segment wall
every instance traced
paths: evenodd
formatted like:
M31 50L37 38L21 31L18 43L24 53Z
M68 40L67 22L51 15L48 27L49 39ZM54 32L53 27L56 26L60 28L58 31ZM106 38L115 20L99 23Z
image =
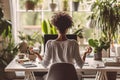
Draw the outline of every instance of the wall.
M11 18L10 13L10 7L9 0L0 0L0 8L1 6L4 12L4 18L8 20L12 19Z

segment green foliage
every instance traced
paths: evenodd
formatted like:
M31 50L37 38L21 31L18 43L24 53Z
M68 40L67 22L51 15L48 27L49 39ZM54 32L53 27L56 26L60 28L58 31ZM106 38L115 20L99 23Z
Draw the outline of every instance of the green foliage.
M83 2L83 0L73 0L73 2Z
M19 35L18 36L20 40L24 41L26 38L26 36L23 32L19 31Z
M83 38L83 29L81 28L77 30L72 34L76 34L79 38Z
M36 5L42 3L44 1L42 0L34 0L34 1Z
M97 0L93 3L91 11L92 9L93 13L91 18L92 19L96 20L96 26L100 28L101 29L103 34L110 40L108 41L112 41L113 37L115 37L116 31L117 31L119 26L120 26L120 6L117 2L117 0Z
M102 37L98 40L99 39L89 39L88 41L89 45L93 47L94 49L94 53L96 53L98 51L102 51L103 49L107 50L110 46L110 42L105 38L107 37Z
M49 20L43 20L42 23L42 30L43 34L57 34L57 31L55 27L51 24Z
M0 35L4 33L2 32L5 32L4 35L7 36L9 31L9 30L8 26L11 27L11 25L10 21L4 20L2 17L0 20Z
M11 26L7 26L9 27L5 30L3 32L1 35L4 41L3 42L3 46L1 47L3 47L1 51L0 49L0 66L1 64L0 68L5 68L14 57L17 53L18 51L17 45L16 47L14 43L14 42L11 31L12 30ZM7 31L7 36L6 34Z
M43 43L43 39L42 35L38 32L34 32L34 33L30 35L31 34L27 34L23 32L20 32L19 30L19 35L18 36L20 40L25 41L23 40L27 41L28 45L31 46L29 45L33 46L37 41L39 44Z
M11 60L13 59L17 52L18 51L17 46L15 46L12 34L12 25L10 21L6 20L2 17L5 17L3 16L4 14L2 10L2 8L0 8L0 34L2 45L1 43L2 47L0 49L0 69L3 70L5 70L3 69L7 66L5 65L8 65Z
M102 43L101 43L98 45L102 44L103 44L103 46L101 45L100 48L105 48L103 47L104 45L105 43L107 45L109 42L109 49L110 47L110 45L113 40L114 39L116 34L118 35L117 32L119 26L120 28L120 4L116 1L118 0L95 0L95 1L92 6L91 10L94 12L92 13L90 18L94 20L95 20L96 28L97 26L100 30L101 28L101 34L109 41L107 42L104 41L104 44ZM109 57L110 55L110 49L109 50Z

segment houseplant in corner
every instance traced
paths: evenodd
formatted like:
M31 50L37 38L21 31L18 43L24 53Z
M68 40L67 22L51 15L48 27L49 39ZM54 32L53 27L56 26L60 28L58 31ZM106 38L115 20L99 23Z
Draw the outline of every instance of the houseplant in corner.
M1 37L0 42L1 42L0 45L0 80L8 80L12 78L14 76L9 76L8 78L8 73L4 71L4 69L10 62L15 56L16 55L18 50L17 47L18 46L15 46L12 34L12 25L10 21L6 20L3 18L4 14L2 10L2 8L0 8L0 39ZM15 73L9 73L9 75L14 75L15 78Z
M110 47L109 43L110 44L109 40L105 37L102 36L100 39L89 39L88 42L90 46L94 48L94 60L102 60L102 51L103 49L106 50Z
M93 19L97 22L95 22L96 26L97 27L101 30L101 34L105 36L109 41L110 42L109 47L110 45L113 40L114 37L115 39L115 35L119 35L115 33L117 32L119 25L120 27L120 7L117 1L118 0L96 0L93 4L91 8L92 12L93 12L92 15L93 16L92 19ZM110 46L109 48L108 57L110 57Z

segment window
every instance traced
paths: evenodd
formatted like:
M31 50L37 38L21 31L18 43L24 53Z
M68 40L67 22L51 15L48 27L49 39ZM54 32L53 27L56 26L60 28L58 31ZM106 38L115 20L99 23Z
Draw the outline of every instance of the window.
M36 6L34 10L26 10L25 5L25 1L27 0L12 0L13 8L13 10L14 14L13 12L14 17L13 22L14 22L15 42L17 43L19 42L18 35L18 31L20 31L24 32L28 34L32 34L32 32L36 32L37 31L41 32L41 24L42 20L46 19L50 19L53 13L57 11L62 11L63 9L63 5L62 0L55 0L55 1L57 5L57 7L54 12L52 12L49 6L49 4L51 0L46 0L48 1L44 0L46 1L43 0L42 4L42 6L40 2L39 5ZM96 33L94 29L96 28L90 28L88 25L89 21L87 19L89 15L90 14L91 14L90 8L93 1L94 0L83 0L83 3L79 3L79 6L78 11L73 11L72 0L71 0L69 1L68 2L68 8L67 12L73 17L74 23L73 31L70 31L70 33L72 33L78 26L78 25L82 28L84 28L84 35L86 39L86 42L91 36L92 38L92 35ZM75 26L76 28L74 28Z

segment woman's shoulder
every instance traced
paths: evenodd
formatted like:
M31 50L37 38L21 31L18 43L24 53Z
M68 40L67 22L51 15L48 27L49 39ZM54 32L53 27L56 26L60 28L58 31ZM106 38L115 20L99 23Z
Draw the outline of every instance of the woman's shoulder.
M68 41L73 43L77 43L78 42L74 39L68 39Z
M77 44L79 43L74 39L68 39L62 42L66 43ZM55 43L53 44L57 43L61 43L61 41L52 40L48 40L47 43L48 44L50 44Z
M53 40L49 40L48 39L47 44L51 44L51 42L55 41Z

